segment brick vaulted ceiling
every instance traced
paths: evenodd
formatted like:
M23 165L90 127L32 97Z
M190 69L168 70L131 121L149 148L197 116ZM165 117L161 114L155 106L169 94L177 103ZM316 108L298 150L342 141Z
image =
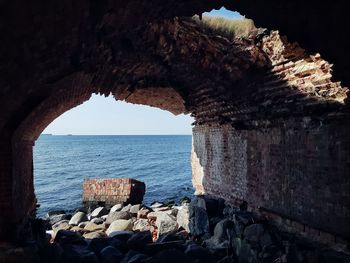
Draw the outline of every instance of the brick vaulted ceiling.
M36 204L33 186L32 143L45 127L59 115L89 99L92 93L111 94L117 99L158 107L178 114L183 112L193 114L197 125L206 124L231 124L237 129L251 129L262 126L267 127L286 117L330 120L348 116L347 86L350 82L348 62L350 58L347 15L347 1L329 1L229 0L131 0L127 1L111 0L10 0L0 0L0 209L7 212L0 215L0 238L9 236L10 228L2 225L24 223ZM231 40L205 31L191 20L191 16L223 6L254 19L257 26L270 29L257 32L247 39Z

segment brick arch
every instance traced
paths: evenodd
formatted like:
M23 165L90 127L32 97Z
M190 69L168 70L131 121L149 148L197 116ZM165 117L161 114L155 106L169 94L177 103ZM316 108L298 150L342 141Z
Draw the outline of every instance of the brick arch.
M300 0L288 2L288 12L281 1L189 1L185 0L157 1L130 1L126 4L115 1L82 1L78 4L55 2L49 5L34 6L31 2L9 1L1 3L0 30L4 40L0 45L1 68L0 155L0 210L0 239L16 239L35 206L32 178L32 142L54 117L87 99L93 92L107 95L111 93L124 99L165 108L173 112L190 112L196 119L194 150L195 163L199 166L201 190L226 198L233 202L244 199L254 203L256 209L261 208L290 219L301 229L324 229L335 235L342 234L349 238L348 216L350 209L349 192L348 141L349 107L347 97L348 89L332 79L332 66L313 51L319 51L335 65L336 78L349 84L349 59L345 2L329 4L321 1L305 3ZM282 33L298 41L312 53L306 52L294 43L290 43L276 32L265 32L233 43L224 38L204 32L187 18L173 18L177 16L191 16L223 5L255 19L258 25L281 29ZM159 94L169 88L176 92L171 96L152 102L148 100L150 93ZM330 21L323 18L329 15L330 9L339 15ZM68 90L58 83L71 77ZM77 88L83 77L87 82L82 91ZM335 218L336 225L328 223L326 218ZM315 20L305 24L311 12ZM324 32L326 28L333 33L331 39ZM175 107L182 98L185 104ZM18 16L18 6L23 12ZM299 185L308 186L305 191ZM76 95L70 96L76 88Z

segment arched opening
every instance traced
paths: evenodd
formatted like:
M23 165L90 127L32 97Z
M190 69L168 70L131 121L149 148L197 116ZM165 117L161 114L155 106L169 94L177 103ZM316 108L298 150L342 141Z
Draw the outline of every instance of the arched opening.
M190 112L195 118L194 158L198 169L194 169L200 185L210 194L223 197L231 202L246 200L257 210L290 223L290 228L307 235L332 242L348 240L350 235L348 224L349 198L349 155L348 144L349 116L348 89L344 86L349 83L347 20L346 2L333 3L292 1L193 1L143 2L131 0L128 4L92 1L75 5L69 3L35 6L30 3L23 4L23 13L18 21L18 2L1 3L4 16L0 16L4 40L0 49L2 79L0 125L2 137L0 143L1 188L0 207L5 213L0 218L0 237L9 238L17 236L30 212L34 210L35 200L33 186L32 144L47 125L55 118L67 110L87 100L92 93L113 94L118 98L165 108L175 113ZM280 33L267 30L252 37L233 43L219 34L209 34L187 18L224 5L229 10L237 10L246 17L253 18L257 26L280 30ZM315 52L320 52L330 63L324 60ZM323 19L333 13L332 19Z
M41 136L36 140L34 150L34 181L36 196L40 205L38 212L39 217L52 210L64 210L73 211L82 206L83 186L83 179L102 178L132 178L144 182L146 186L146 192L143 203L150 205L152 201L161 201L172 200L178 202L181 197L193 195L191 180L191 165L190 160L192 135L191 124L194 120L188 115L176 116L169 112L154 108L117 101L113 98L94 95L89 101L63 114L46 127Z

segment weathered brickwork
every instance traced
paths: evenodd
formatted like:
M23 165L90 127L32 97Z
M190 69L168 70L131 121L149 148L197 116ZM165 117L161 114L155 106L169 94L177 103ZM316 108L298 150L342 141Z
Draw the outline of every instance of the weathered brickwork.
M350 140L347 132L350 126L344 122L342 126L332 125L324 125L320 122L318 127L314 127L290 121L283 126L264 130L237 130L228 125L209 127L211 126L199 126L194 128L194 152L198 158L203 170L202 187L206 193L222 197L234 203L240 202L244 200L248 202L251 208L255 210L279 215L281 218L294 220L304 226L318 229L346 238L350 238L350 192L346 189L350 189Z
M122 204L125 203L137 204L142 203L143 197L145 193L145 183L133 179L127 178L113 178L111 179L85 179L83 183L83 202L87 204L97 204L112 205L120 203Z
M190 113L195 117L194 152L192 156L194 176L193 182L199 192L208 191L231 199L246 199L255 205L314 226L327 227L328 218L337 221L329 231L348 233L343 216L349 214L348 153L347 129L349 106L346 85L350 84L348 21L347 1L308 1L214 0L190 1L186 0L152 1L137 0L123 1L53 1L43 5L28 1L0 1L0 112L0 240L24 238L16 233L34 209L32 146L38 136L56 117L89 99L92 93L111 95L118 99L157 107L176 113ZM289 37L289 42L275 31L256 32L250 38L232 41L216 34L206 32L188 17L224 6L255 20L256 25L276 30ZM323 19L331 14L333 19ZM301 49L294 40L308 51ZM334 63L334 73L330 63Z

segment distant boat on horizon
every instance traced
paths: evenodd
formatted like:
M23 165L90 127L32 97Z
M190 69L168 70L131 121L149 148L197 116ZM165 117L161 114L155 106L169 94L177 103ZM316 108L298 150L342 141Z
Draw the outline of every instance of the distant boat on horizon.
M67 136L74 136L71 134L67 134Z
M54 134L42 134L40 135L47 136L52 136Z

